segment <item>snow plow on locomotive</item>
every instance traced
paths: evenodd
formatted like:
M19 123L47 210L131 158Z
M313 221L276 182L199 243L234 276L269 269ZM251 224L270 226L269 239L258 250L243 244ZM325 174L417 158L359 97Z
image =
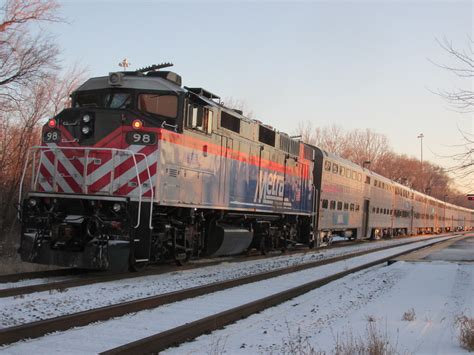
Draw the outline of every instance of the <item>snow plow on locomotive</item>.
M32 148L22 179L26 192L20 192L20 218L22 225L20 252L22 260L35 263L83 268L120 270L139 267L153 262L174 261L181 263L192 257L240 254L251 247L265 251L275 248L284 249L294 243L312 244L316 193L313 183L313 151L307 146L259 122L245 118L239 111L224 107L217 96L203 89L182 87L180 75L162 70L172 64L150 66L134 72L118 72L88 80L72 94L72 107L64 110L45 124L42 133L42 144Z

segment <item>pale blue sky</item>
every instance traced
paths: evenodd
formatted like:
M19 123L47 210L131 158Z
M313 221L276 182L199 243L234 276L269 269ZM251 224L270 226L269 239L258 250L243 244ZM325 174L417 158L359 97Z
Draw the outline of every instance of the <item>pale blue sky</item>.
M459 143L458 126L472 133L472 115L453 112L443 100L430 92L439 88L472 87L472 82L460 80L429 62L450 63L450 59L436 43L436 38L447 38L460 48L466 48L467 38L473 31L473 5L471 1L318 1L292 2L244 1L238 2L162 1L81 1L63 0L61 12L70 24L56 24L51 27L63 50L64 65L77 62L88 67L91 76L100 75L120 69L116 64L126 56L132 64L131 69L165 61L173 61L175 71L182 75L184 85L201 86L223 97L232 97L245 101L259 119L283 131L292 133L298 121L310 120L320 126L336 123L348 129L369 127L388 136L395 151L419 157L419 141L416 137L422 131L425 136L425 157L447 167L449 161L441 160L432 153L449 154L447 145Z

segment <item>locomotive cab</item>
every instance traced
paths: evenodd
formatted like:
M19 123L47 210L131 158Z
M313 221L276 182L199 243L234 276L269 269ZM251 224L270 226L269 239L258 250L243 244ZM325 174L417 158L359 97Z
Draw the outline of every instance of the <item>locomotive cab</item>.
M71 95L71 107L62 111L43 126L42 143L33 153L33 173L30 191L23 200L21 208L22 232L20 254L24 261L82 268L124 270L131 264L150 260L150 249L152 225L152 203L157 170L158 137L160 129L177 131L181 127L184 90L180 87L177 76L160 74L150 77L142 73L124 72L88 80Z

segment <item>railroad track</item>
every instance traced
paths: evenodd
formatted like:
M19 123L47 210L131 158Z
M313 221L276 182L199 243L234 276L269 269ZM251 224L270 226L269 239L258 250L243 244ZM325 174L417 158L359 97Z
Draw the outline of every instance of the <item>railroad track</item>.
M51 332L62 331L75 327L88 325L93 322L102 321L128 314L200 296L244 285L269 279L288 274L353 258L394 248L401 248L414 243L421 243L422 245L416 248L411 248L410 251L421 248L447 238L448 237L438 237L425 241L413 241L348 254L336 257L306 263L238 278L190 288L178 291L135 300L67 315L3 329L0 329L0 345L11 343L27 338L37 338ZM265 305L270 306L283 301L287 297L291 298L299 292L303 293L313 288L344 276L348 274L386 261L385 258L358 268L348 270L317 282L301 286L297 290L277 296L273 296L269 299L262 301ZM240 309L224 312L219 319L201 321L199 328L208 329L209 323L221 324L226 318L229 322L240 312L251 312ZM179 334L188 334L186 340L190 335L190 330L179 330ZM406 252L396 254L391 254L389 258L393 258ZM254 305L248 309L255 309L262 306ZM153 348L157 345L153 340ZM167 336L159 335L160 339ZM171 341L171 346L176 340ZM176 339L170 336L169 339Z
M377 259L333 274L329 276L314 280L245 304L240 305L215 314L210 315L155 334L120 346L100 353L102 355L131 354L146 354L151 353L155 354L174 346L176 346L218 329L254 314L287 301L349 275L375 266L392 260L401 256L415 252L421 249L434 247L432 246L436 244L445 242L446 238L411 249Z
M31 272L27 272L11 274L0 275L0 284L3 283L18 282L23 280L56 277L62 276L77 275L82 274L87 272L87 270L79 269L54 269L56 270L51 270Z
M11 297L21 297L28 294L47 291L62 291L70 288L83 286L126 279L131 279L146 276L158 275L170 272L188 270L196 268L214 265L230 260L233 262L241 262L264 259L276 256L283 255L280 253L274 253L267 255L238 256L230 258L220 258L203 261L195 262L179 267L168 264L164 264L153 266L139 272L133 273L128 272L122 273L109 273L78 269L62 269L38 272L33 272L17 274L0 275L0 283L16 282L28 279L41 279L65 276L73 276L74 278L66 280L42 282L23 286L14 285L8 288L0 289L0 298ZM361 240L348 242L342 241L334 243L324 249L333 249L369 243L378 242L378 241ZM301 254L308 253L308 248L303 249L295 248L286 252L285 255Z

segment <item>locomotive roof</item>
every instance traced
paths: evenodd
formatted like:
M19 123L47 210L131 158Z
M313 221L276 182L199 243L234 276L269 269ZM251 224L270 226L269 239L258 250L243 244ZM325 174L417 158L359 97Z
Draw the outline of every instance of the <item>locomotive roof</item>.
M133 75L124 75L122 79L122 85L111 85L108 76L98 77L89 79L79 87L76 91L96 90L114 88L124 88L144 90L169 91L180 92L186 91L181 87L170 81L160 77L156 77Z

